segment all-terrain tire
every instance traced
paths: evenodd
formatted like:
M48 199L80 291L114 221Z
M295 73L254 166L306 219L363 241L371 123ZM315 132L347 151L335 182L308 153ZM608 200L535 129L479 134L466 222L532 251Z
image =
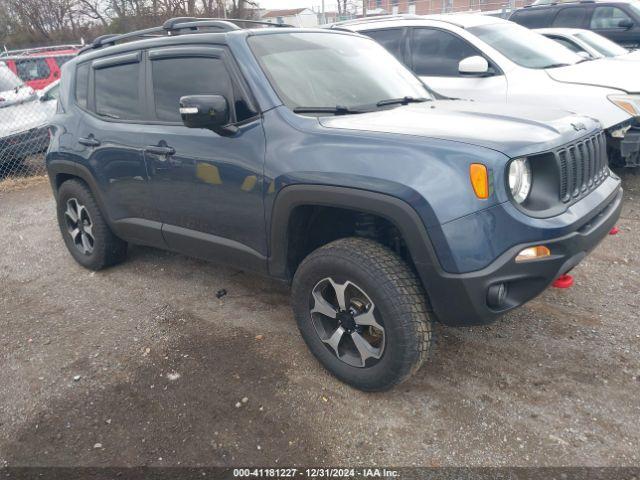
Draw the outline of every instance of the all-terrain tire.
M76 261L86 268L97 271L121 262L126 258L127 250L127 243L116 236L109 227L93 195L87 185L82 180L72 179L66 181L59 187L57 197L57 214L59 227L68 250ZM77 200L77 204L85 208L90 220L91 228L91 235L93 239L91 252L83 252L76 244L70 230L66 213L69 199Z
M339 379L359 389L366 391L379 391L388 389L404 381L417 371L427 357L431 345L432 323L427 310L426 296L420 281L407 263L391 250L372 240L352 237L338 240L317 249L305 258L295 273L292 288L292 300L294 313L301 333L311 351L327 370ZM319 283L328 278L334 278L346 285L351 282L359 287L373 302L378 319L384 326L384 349L380 358L371 366L354 366L346 363L322 340L314 321L318 313L310 313L316 302L312 295ZM330 316L324 319L330 321Z

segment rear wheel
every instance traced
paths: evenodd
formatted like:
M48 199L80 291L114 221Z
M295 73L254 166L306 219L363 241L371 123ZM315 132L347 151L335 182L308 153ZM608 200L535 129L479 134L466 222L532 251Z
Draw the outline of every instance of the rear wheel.
M81 180L68 180L61 185L58 191L57 206L58 223L67 248L76 261L86 268L93 270L99 270L123 261L126 256L127 248L127 243L115 236L107 224L92 194L86 185Z
M294 312L302 335L312 352L331 373L341 380L357 388L368 391L385 390L405 380L419 368L428 354L431 336L431 321L427 312L425 292L415 274L400 257L385 247L371 240L359 238L348 238L335 241L316 250L303 261L295 274L292 292Z

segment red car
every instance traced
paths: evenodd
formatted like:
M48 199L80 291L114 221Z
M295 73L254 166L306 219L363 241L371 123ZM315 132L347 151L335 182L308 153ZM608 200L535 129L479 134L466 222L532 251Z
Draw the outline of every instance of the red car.
M67 61L74 57L82 46L74 45L63 45L61 46L36 48L32 49L8 51L3 53L0 57L0 61L4 61L13 72L29 86L36 90L40 90L52 83L60 79L60 67Z

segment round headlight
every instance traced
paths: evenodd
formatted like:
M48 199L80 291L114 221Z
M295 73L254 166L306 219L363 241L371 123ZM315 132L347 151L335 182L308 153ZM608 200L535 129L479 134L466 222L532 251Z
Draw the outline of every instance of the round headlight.
M516 202L523 203L529 195L531 188L531 168L527 159L515 159L509 164L508 180L512 196Z

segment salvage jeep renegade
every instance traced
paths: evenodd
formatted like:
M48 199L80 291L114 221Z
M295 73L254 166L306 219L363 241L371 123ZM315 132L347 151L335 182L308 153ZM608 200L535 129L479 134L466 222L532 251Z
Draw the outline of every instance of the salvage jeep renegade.
M334 376L363 390L384 390L408 378L422 363L430 348L432 320L451 325L483 324L537 296L557 278L572 269L612 229L621 209L622 193L619 179L608 169L604 135L597 121L563 112L449 100L431 93L416 77L375 41L351 32L284 28L242 29L230 21L179 18L142 32L99 38L64 66L58 111L52 123L47 166L56 200L59 225L70 254L82 265L94 271L123 261L129 243L163 248L265 274L291 283L293 308L301 334L315 356Z

